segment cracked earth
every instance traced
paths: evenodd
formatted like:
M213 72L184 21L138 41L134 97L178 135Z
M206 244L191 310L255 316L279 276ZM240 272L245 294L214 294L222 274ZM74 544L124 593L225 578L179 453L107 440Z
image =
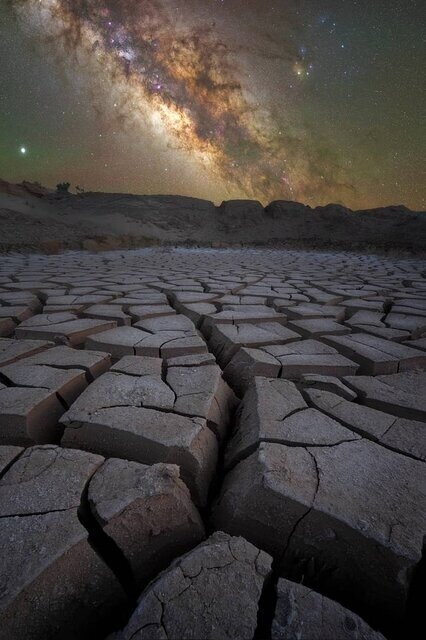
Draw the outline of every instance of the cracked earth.
M147 249L96 254L72 252L57 256L8 255L0 263L0 540L2 560L0 568L0 639L210 640L368 640L424 637L424 618L426 507L426 284L424 263L419 260L316 251Z

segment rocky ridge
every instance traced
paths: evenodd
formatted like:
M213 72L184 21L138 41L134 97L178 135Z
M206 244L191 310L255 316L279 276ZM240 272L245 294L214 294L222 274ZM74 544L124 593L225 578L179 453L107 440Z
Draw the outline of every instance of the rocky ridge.
M56 194L37 185L26 183L15 185L0 180L0 223L2 228L0 251L38 251L53 253L67 249L105 250L121 247L139 247L160 245L218 247L273 246L325 248L370 249L424 252L426 248L426 212L413 212L402 205L359 211L353 211L340 205L333 204L312 208L296 202L276 201L264 206L257 201L241 200L225 201L216 207L212 202L183 196L111 194L106 193Z

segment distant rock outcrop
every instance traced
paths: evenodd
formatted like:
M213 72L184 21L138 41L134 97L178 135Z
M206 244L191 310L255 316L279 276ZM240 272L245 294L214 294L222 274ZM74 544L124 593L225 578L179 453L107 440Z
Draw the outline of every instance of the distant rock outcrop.
M297 240L314 241L318 244L343 245L369 244L378 246L409 247L426 248L426 212L414 212L401 205L365 210L354 211L340 205L334 204L312 208L299 203L280 201L274 201L265 208L266 215L279 222L287 240Z
M64 197L35 183L24 182L16 186L0 179L0 221L2 228L0 251L31 249L46 250L42 242L58 243L64 248L111 249L121 247L169 245L228 247L237 246L307 246L315 248L343 248L351 250L378 248L383 250L394 249L421 251L426 249L426 212L414 212L402 205L355 211L338 204L330 204L313 208L297 202L277 200L264 207L260 202L249 200L224 201L219 207L212 202L190 197L167 195L139 195L104 193L92 193L68 194ZM1 204L1 194L6 194Z
M20 197L34 196L40 198L48 195L52 193L52 190L44 187L37 182L33 183L25 181L19 184L14 184L1 179L0 180L0 193L4 193L15 196Z

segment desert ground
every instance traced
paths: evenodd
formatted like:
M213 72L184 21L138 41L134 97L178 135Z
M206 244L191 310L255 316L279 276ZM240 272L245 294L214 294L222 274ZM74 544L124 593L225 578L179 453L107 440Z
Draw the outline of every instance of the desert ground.
M1 638L143 640L162 639L347 640L420 637L417 624L424 623L426 500L426 293L425 264L418 258L308 250L149 248L100 252L70 251L54 255L9 253L0 260L0 452Z

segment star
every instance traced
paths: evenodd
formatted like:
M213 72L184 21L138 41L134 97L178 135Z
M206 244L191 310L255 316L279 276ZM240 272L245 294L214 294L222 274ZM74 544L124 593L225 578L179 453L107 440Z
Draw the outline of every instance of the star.
M139 193L177 191L216 201L230 197L255 198L264 202L291 197L313 204L341 201L355 209L390 203L396 198L412 208L424 208L421 183L421 118L417 79L421 18L419 0L372 3L367 17L360 0L329 0L325 2L228 2L222 0L200 3L170 2L163 0L0 0L0 85L7 88L0 96L3 130L9 131L10 144L0 145L0 174L18 181L35 177L51 185L66 177L102 191L111 187L107 169L118 163L115 179L119 191ZM354 161L348 170L347 149L354 150ZM372 149L388 160L377 165ZM398 30L398 42L407 55L401 56L393 34ZM77 56L81 64L70 64L69 54ZM383 180L385 186L378 194L375 185ZM17 48L25 47L24 56L16 57Z

